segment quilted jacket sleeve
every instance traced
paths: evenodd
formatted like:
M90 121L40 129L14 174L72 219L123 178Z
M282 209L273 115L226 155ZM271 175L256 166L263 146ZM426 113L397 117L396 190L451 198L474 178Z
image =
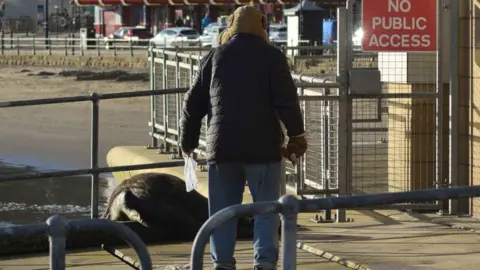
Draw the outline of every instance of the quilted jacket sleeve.
M184 151L191 151L198 147L198 143L199 139L202 120L208 112L209 100L209 92L212 69L212 57L214 53L214 49L210 53L201 60L197 74L190 88L186 93L184 97L183 106L180 124L180 145Z
M275 55L274 62L270 76L270 82L273 99L273 103L276 111L281 121L285 126L289 138L297 136L303 135L305 131L296 87L290 73L286 57L279 50Z

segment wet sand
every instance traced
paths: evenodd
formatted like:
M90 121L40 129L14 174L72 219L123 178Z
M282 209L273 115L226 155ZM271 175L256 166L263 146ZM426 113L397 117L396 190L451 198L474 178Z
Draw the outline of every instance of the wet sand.
M89 168L90 150L90 102L75 103L12 108L0 108L0 174L69 169ZM41 220L50 214L89 212L90 190L89 176L84 177L68 177L64 179L51 179L26 181L0 184L0 221L18 223ZM6 101L84 95L92 92L105 93L141 90L149 90L149 82L80 81L73 78L28 76L28 72L20 72L23 68L2 68L0 75L0 96L2 101ZM149 105L149 97L141 98L101 101L100 106L100 117L99 158L100 166L106 166L106 154L113 147L119 145L147 145L150 140L148 135ZM34 73L45 71L59 72L65 69L45 68L26 68ZM103 180L101 191L105 200L109 183Z
M0 140L2 141L0 155L11 160L27 160L37 166L46 167L54 165L64 168L81 168L89 165L90 117L90 102L48 105L14 108L0 108ZM71 96L89 94L93 92L104 93L143 90L149 89L149 82L79 81L72 78L64 78L56 76L46 77L28 76L28 73L20 73L21 69L17 68L4 68L0 74L0 96L2 101ZM100 146L99 159L102 165L106 165L105 156L109 149L116 145L123 144L139 145L148 143L149 98L144 98L101 101L100 106ZM58 72L62 69L27 68L33 72L46 71Z

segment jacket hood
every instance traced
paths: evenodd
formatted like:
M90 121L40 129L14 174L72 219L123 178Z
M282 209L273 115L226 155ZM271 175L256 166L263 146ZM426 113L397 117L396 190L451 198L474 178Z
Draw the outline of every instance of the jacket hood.
M243 6L236 9L234 13L228 17L228 23L227 27L219 36L219 44L221 45L226 44L234 35L242 33L255 35L261 38L266 42L269 42L268 36L266 31L264 27L265 23L265 18L258 9L252 6Z

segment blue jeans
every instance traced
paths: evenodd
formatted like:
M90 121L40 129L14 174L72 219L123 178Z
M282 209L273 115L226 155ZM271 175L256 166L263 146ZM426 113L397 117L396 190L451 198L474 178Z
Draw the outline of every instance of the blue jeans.
M210 216L223 208L234 205L241 204L245 187L247 181L254 202L271 201L278 200L280 195L280 179L282 170L281 163L277 163L255 164L229 163L210 165L208 182L209 190L209 210ZM276 269L278 259L279 241L278 237L279 217L277 214L255 216L254 231L254 265L268 269ZM227 269L235 269L235 264L234 253L237 235L237 220L235 219L227 222L215 229L210 239L210 247L212 259L215 267L221 267Z

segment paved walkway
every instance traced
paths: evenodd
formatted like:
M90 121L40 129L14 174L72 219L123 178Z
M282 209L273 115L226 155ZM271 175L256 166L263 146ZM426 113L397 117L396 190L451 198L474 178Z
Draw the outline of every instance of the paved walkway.
M348 217L353 218L355 222L338 224L316 224L311 221L312 213L304 213L299 216L299 223L301 227L298 238L300 250L297 257L298 269L324 269L328 270L355 269L393 270L398 269L478 269L478 253L480 249L480 235L471 231L451 229L446 226L422 221L405 214L392 211L375 212L371 211L348 211ZM98 249L97 251L72 252L67 256L68 268L109 269L113 266L117 269L130 269L106 253ZM162 269L168 265L182 265L187 263L191 247L191 243L180 244L160 245L150 246L153 263ZM48 269L48 256L43 256L20 258L1 258L0 269ZM237 246L237 258L239 262L239 269L251 269L252 250L250 241L242 241ZM471 219L459 218L448 218L448 222L453 220L459 224L468 224L480 228L480 222ZM124 254L134 257L130 249L122 248ZM206 253L205 262L205 270L209 264L209 257Z
M299 241L301 248L346 265L355 269L480 269L478 265L478 253L480 249L480 235L470 231L453 229L443 225L433 223L428 221L439 217L434 215L413 215L394 211L347 211L347 216L355 222L338 224L316 224L310 220L315 214L307 213L299 215L299 222L307 229L300 232ZM155 151L133 146L131 147L118 147L111 150L107 157L107 161L110 166L138 164L167 161L172 161L168 155L159 155ZM468 224L462 226L480 229L480 222L469 218L440 218L440 220L454 224ZM208 191L206 185L206 172L198 172L199 186L198 192L206 195ZM152 170L170 173L183 178L183 167ZM125 172L115 174L115 178L119 180L140 172ZM245 202L251 201L247 191L244 197Z
M403 213L396 211L388 211L348 210L347 215L353 222L336 224L328 223L317 224L310 220L316 213L303 213L299 215L299 224L302 226L298 236L298 269L343 269L347 267L353 269L373 269L378 270L393 269L480 269L478 255L480 248L480 236L477 232L480 228L480 221L469 218L449 217ZM141 147L119 147L110 152L107 159L110 166L159 162L169 160L169 156L156 154L153 150L147 150ZM150 249L154 263L164 267L170 264L186 264L192 243L184 244L151 246ZM92 269L102 269L111 268L114 264L116 269L126 269L104 252L94 251L90 252L76 252L68 256L68 262L70 266ZM47 269L48 258L44 256L30 258L2 259L0 269ZM240 242L237 249L240 269L251 269L251 244L247 242ZM154 170L171 173L182 177L183 167ZM205 180L205 172L199 172L200 185L199 192L206 195ZM118 180L129 176L136 172L123 172L115 175ZM246 202L250 197L246 192L245 196ZM132 251L124 251L129 256ZM465 229L455 229L450 227L463 228ZM208 256L204 261L209 262Z

